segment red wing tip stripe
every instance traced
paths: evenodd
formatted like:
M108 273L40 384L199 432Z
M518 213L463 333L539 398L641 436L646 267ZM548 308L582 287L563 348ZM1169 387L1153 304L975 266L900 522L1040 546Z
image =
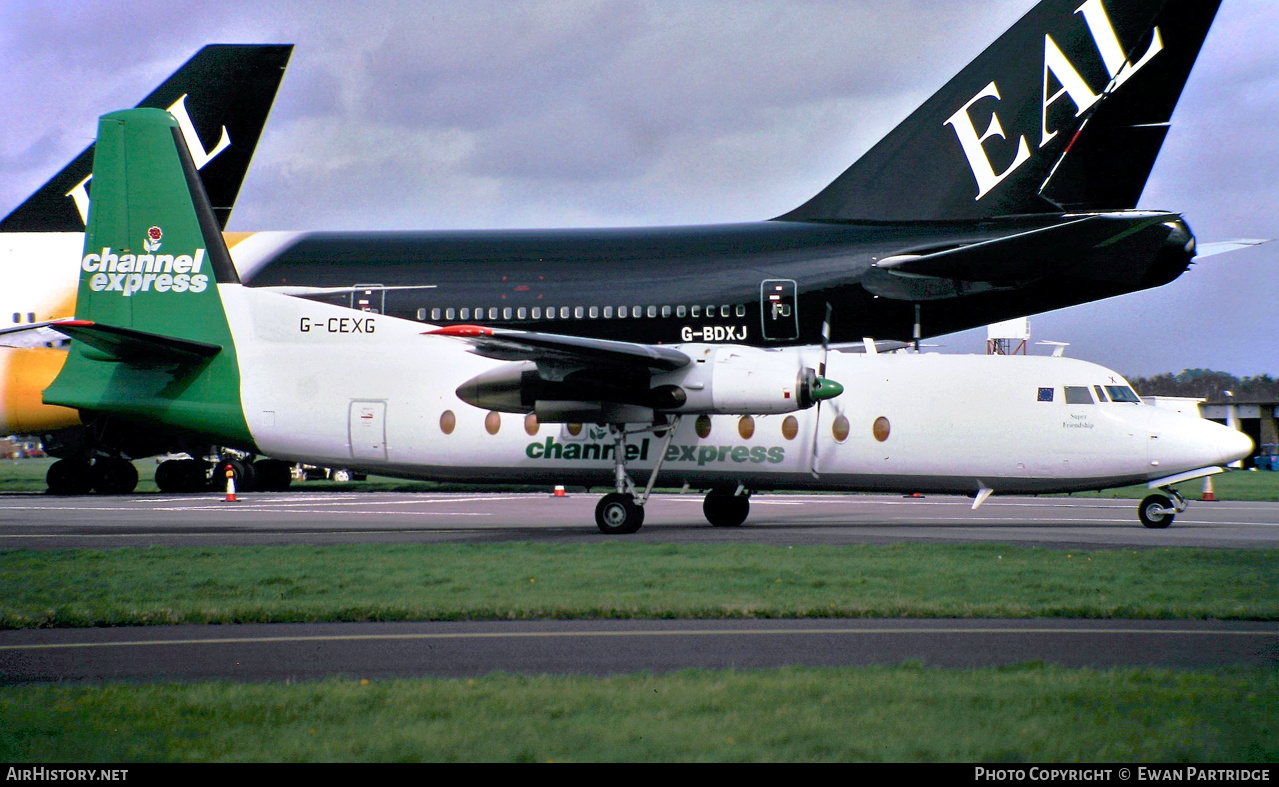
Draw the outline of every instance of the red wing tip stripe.
M95 323L89 320L73 319L67 319L54 321L50 325L73 327L82 327L93 326Z
M466 338L473 337L486 337L495 335L493 329L482 326L474 325L453 325L425 332L424 335L431 334Z

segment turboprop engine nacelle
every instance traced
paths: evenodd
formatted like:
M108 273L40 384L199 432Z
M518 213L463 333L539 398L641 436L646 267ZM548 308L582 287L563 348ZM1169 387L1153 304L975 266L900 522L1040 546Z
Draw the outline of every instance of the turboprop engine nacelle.
M635 421L649 420L654 413L771 414L792 412L813 406L816 402L842 394L842 385L819 376L811 367L803 366L797 353L721 345L686 345L678 348L692 359L688 366L641 381L633 379L604 382L597 375L567 376L555 380L543 378L534 362L507 363L468 380L455 390L460 399L479 408L516 413L535 413L545 422L568 420Z
M758 415L786 413L811 407L819 401L840 395L844 391L841 385L818 375L812 368L803 365L797 352L782 350L766 350L734 345L685 345L680 348L695 361L682 369L653 377L650 394L654 409L675 413L750 414Z

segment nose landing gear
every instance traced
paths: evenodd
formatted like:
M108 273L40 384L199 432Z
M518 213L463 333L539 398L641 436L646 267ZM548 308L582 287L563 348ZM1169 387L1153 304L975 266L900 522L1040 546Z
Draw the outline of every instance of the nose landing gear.
M1138 508L1139 518L1144 527L1154 529L1163 529L1171 525L1176 515L1187 510L1188 504L1184 497L1174 489L1166 487L1161 489L1159 493L1152 494L1143 499Z

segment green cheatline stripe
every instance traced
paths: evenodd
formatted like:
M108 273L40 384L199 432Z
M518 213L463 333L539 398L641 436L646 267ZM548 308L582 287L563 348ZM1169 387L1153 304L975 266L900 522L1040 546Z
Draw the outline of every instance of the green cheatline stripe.
M733 629L705 629L654 631L551 632L496 632L286 636L172 640L148 640L90 643L68 643L0 645L0 651L41 650L178 645L307 642L501 639L556 638L575 638L721 636L937 634L1073 634L1128 635L1193 635L1271 637L1279 638L1279 631L1257 631L1178 629L1032 628L922 628L878 628L866 629L826 628L743 630Z

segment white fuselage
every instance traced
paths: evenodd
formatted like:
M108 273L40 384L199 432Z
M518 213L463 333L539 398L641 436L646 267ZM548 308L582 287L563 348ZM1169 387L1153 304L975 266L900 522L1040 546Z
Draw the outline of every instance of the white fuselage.
M1069 358L919 354L877 355L830 353L826 375L845 386L845 394L820 406L788 415L736 416L685 417L666 450L660 483L705 488L741 484L754 489L795 488L1008 493L1082 490L1146 482L1238 459L1251 448L1248 438L1212 422L1132 402L1098 401L1097 387L1128 386L1118 374L1093 364ZM434 326L228 285L220 285L241 366L243 409L257 447L266 455L397 476L475 481L517 481L612 486L614 441L603 427L538 424L522 415L491 413L463 403L454 392L465 381L502 363L475 356L461 340L424 334ZM629 438L627 469L635 473L650 470L663 452L661 437L649 432ZM778 351L799 354L802 364L816 367L821 361L820 347ZM1067 404L1065 386L1088 391L1093 403Z

